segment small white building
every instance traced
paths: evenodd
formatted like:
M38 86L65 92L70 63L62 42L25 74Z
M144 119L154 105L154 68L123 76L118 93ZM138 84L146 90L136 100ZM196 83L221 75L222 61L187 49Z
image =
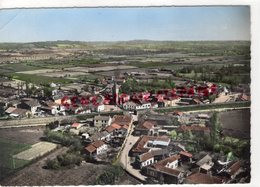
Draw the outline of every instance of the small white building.
M135 110L137 106L137 104L131 101L130 101L123 103L122 107L124 108L122 109L129 110Z
M152 153L151 152L147 152L143 154L138 156L137 161L139 162L140 166L140 168L142 168L150 165L154 163L154 157Z
M128 102L127 102L122 105L123 109L128 110L138 110L147 109L152 107L152 104L149 102L145 102L140 104L130 101Z

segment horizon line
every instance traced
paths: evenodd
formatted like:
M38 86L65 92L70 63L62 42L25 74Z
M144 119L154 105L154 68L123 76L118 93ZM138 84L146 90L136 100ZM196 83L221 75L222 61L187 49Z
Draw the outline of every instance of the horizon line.
M173 40L161 40L143 39L135 39L131 40L97 40L93 41L89 40L90 41L82 40L46 40L32 41L22 42L16 41L18 42L0 42L0 44L27 44L32 43L49 42L80 42L93 43L104 42L108 43L123 42L132 42L137 41L157 42L226 42L231 41L229 42L240 41L251 42L251 38L250 40L241 39L237 40L231 40L233 39L227 40L214 40L216 39L208 40Z

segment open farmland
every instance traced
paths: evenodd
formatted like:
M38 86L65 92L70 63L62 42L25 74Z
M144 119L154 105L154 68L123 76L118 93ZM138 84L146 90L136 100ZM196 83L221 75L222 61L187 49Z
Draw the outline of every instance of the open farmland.
M31 148L21 152L13 156L14 158L24 160L30 161L44 155L49 152L56 148L57 148L58 145L53 143L45 142L40 142L35 144L34 143Z
M13 156L23 151L30 149L32 144L34 144L40 141L40 137L42 137L44 128L37 127L33 127L29 128L28 127L24 128L14 128L0 129L0 138L1 136L0 143L0 179L1 179L6 176L18 169L29 163L29 161L17 159L14 159Z
M18 143L13 141L7 140L1 138L0 141L0 180L7 175L17 168L22 167L26 164L28 163L28 161L22 160L13 159L13 155L30 148L30 145L28 144Z
M235 110L223 112L220 113L220 122L221 120L224 135L231 136L239 138L250 138L250 129L251 125L250 120L250 109L244 109L240 110Z

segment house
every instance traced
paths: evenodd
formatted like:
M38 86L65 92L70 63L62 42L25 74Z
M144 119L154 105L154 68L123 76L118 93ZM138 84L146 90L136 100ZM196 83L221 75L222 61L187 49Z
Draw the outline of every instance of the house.
M5 112L5 113L9 115L15 110L17 109L14 107L10 107L6 109Z
M148 166L154 163L154 156L151 152L148 152L144 153L140 155L139 155L136 157L136 161L141 169L144 167Z
M176 130L177 132L181 132L181 133L190 131L195 134L200 135L209 135L210 133L210 128L208 127L203 126L199 125L193 125L195 124L188 126L187 125L183 125L179 126Z
M9 116L14 117L30 117L32 115L31 111L25 109L17 108L14 109L13 107L9 107L6 111L7 114L8 112Z
M71 127L71 128L76 129L77 129L77 130L83 126L82 124L78 123L76 123L76 122L72 124Z
M180 156L178 155L172 155L174 156L167 157L167 158L157 162L158 163L153 164L145 169L146 175L147 175L156 179L161 183L172 184L177 184L182 183L184 176L184 172L178 169L178 162L180 158Z
M87 114L91 113L91 108L88 106L80 106L76 108L75 107L74 113L77 114Z
M132 116L128 115L114 115L112 121L112 123L114 123L118 124L122 126L124 125L128 125L129 126L132 122L133 118L132 120Z
M139 101L136 107L136 110L139 110L148 109L152 107L152 104L150 102L144 101Z
M91 105L92 111L95 112L101 112L105 110L105 105L103 104L100 104L96 105Z
M184 184L222 184L224 181L221 179L215 176L212 176L207 174L196 172L198 173L194 173L186 177L185 181L184 179Z
M35 112L36 114L37 108L41 106L37 100L33 99L26 99L22 100L21 104L20 104L16 107L23 109L29 110L34 116Z
M157 122L153 121L147 120L149 121L145 121L139 125L135 128L134 133L136 136L145 135L153 135L154 133L154 129L156 125L156 123Z
M189 162L190 164L192 161L192 154L186 151L181 151L179 152L180 156L180 159L181 163Z
M102 140L98 140L90 144L86 147L85 148L86 154L93 156L97 156L101 154L106 153L108 148L107 144L105 144Z
M200 173L211 174L211 170L214 164L212 161L212 157L207 154L208 155L206 155L198 161L196 163L197 166L199 166L199 171Z
M84 133L80 136L85 140L88 139L90 137L88 133Z
M207 114L197 114L196 118L199 119L205 120L209 120L210 118L211 117Z
M52 115L61 114L65 115L65 109L67 109L63 106L51 101L47 101L43 103L42 102L42 106L38 107L38 109L43 111L47 113Z
M102 132L97 132L97 133L93 135L89 138L90 142L94 142L100 140L105 141L109 141L111 137L111 134L106 131L100 131Z
M97 115L99 116L95 116L94 119L94 126L100 128L105 127L110 125L112 121L112 118L109 116L105 116Z
M135 157L135 163L137 166L137 167L142 169L144 167L148 166L169 156L169 151L166 149L158 149L154 150L150 150L147 152L142 154Z
M128 101L122 104L123 109L128 110L136 110L137 104L132 101Z
M164 148L168 147L170 142L170 138L166 136L148 136L144 135L139 138L130 151L130 155L134 156L134 157L141 154L148 152L150 149L159 148Z
M177 96L175 97L170 97L166 99L163 100L161 104L162 107L168 107L177 106L177 103L180 102L181 98Z
M227 168L226 172L231 179L233 179L242 171L241 166L242 166L242 162L241 161L237 161L235 162L228 168Z

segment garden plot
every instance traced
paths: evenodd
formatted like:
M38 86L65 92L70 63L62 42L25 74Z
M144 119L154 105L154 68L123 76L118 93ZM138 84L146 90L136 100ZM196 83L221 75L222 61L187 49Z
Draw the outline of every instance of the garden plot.
M65 70L79 72L86 72L84 73L93 72L106 71L110 71L120 69L118 70L127 69L131 69L136 68L135 66L119 65L117 66L107 66L95 67L91 68L87 67L77 67L69 68L65 68Z
M83 75L86 75L86 73L81 71L71 70L65 69L67 70L63 70L47 69L39 69L41 70L36 70L26 71L16 72L19 73L33 75L38 75L50 77L55 77L59 78L66 77L71 77Z
M44 155L49 152L55 149L58 145L53 143L45 142L40 142L35 144L31 146L31 148L17 154L13 156L14 158L24 160L30 161L34 159Z

